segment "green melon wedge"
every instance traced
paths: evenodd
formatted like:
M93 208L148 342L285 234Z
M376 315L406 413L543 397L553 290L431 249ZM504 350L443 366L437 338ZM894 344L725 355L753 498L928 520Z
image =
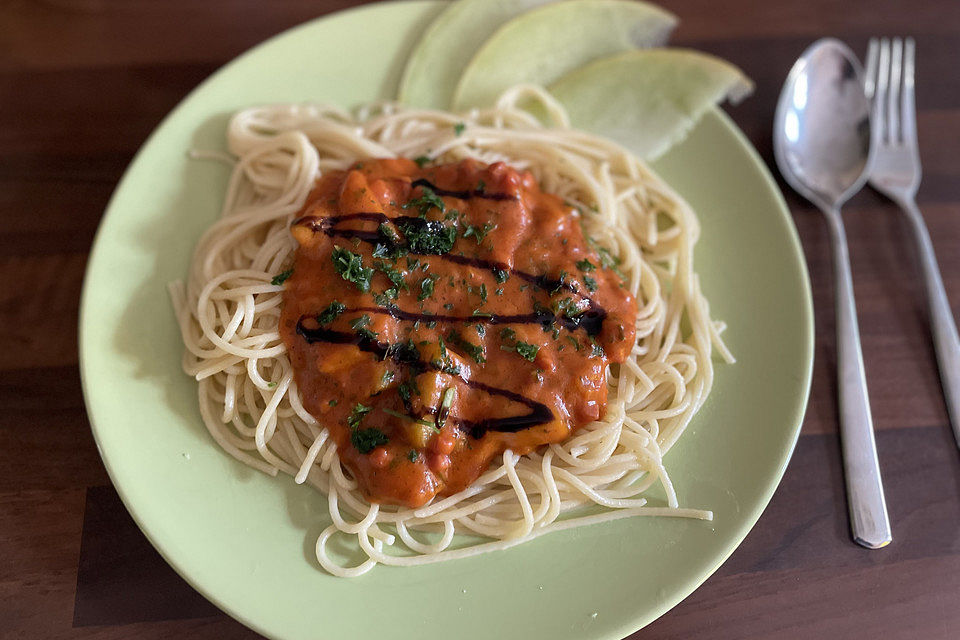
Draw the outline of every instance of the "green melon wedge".
M598 60L569 73L550 85L547 90L567 108L572 127L602 135L618 142L645 160L655 159L684 138L706 111L726 98L735 104L752 92L753 84L737 67L711 55L679 48L666 48L628 52Z
M454 94L453 105L455 110L492 105L503 91L517 84L526 83L548 85L567 73L595 59L636 48L664 45L677 22L674 15L650 4L628 0L567 0L528 11L504 24L480 48L465 69Z
M430 25L408 59L400 82L398 100L409 105L437 109L450 109L453 93L465 67L484 42L505 22L529 10L556 0L457 0L449 5Z

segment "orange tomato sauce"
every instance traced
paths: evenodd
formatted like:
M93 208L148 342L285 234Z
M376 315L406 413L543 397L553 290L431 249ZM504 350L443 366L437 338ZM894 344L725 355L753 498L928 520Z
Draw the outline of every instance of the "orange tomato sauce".
M532 175L499 162L488 166L472 160L425 167L409 159L370 159L320 177L291 230L298 244L292 274L286 282L280 327L305 408L332 433L341 460L370 501L416 507L467 488L507 448L520 455L558 441L604 414L607 400L606 367L627 358L635 341L637 303L617 273L614 259L591 243L581 230L576 210L554 195L542 192Z

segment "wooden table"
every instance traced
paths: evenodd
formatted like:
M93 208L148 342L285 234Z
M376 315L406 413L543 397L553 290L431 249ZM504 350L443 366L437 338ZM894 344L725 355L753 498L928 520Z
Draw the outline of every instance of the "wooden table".
M256 635L218 611L172 572L133 525L106 476L90 433L78 378L76 332L78 298L87 254L106 201L136 149L165 114L199 82L239 52L292 25L355 4L349 0L7 0L0 5L0 427L0 638L248 638ZM787 192L810 266L816 309L816 361L809 409L797 449L782 484L756 528L720 570L684 602L634 638L744 638L947 639L960 637L960 456L948 426L926 322L924 302L905 222L894 206L868 190L855 198L846 212L868 378L895 543L882 551L866 551L850 542L836 429L833 296L827 231L819 214ZM862 53L870 34L916 35L919 59L919 131L925 175L918 199L931 230L955 313L960 310L960 6L956 0L810 0L806 2L676 0L663 2L683 19L675 41L722 56L741 66L757 83L756 95L730 113L769 162L773 105L790 64L810 41L825 34L841 37Z

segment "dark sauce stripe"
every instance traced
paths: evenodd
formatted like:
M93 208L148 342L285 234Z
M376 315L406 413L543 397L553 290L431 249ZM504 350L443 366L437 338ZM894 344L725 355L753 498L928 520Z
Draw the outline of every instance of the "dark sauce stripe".
M501 320L487 321L491 324L522 323L536 323L544 324L543 319L549 316L550 322L556 320L569 330L584 329L591 337L599 334L608 313L573 284L512 268L502 263L468 256L448 254L439 255L430 254L431 258L492 272L498 270L505 271L544 291L555 292L562 289L582 298L590 304L588 310L574 318L541 313L518 316L501 316L501 318L516 317L520 320ZM383 213L369 213L365 212L326 217L306 216L294 220L293 226L308 226L314 231L322 232L331 237L354 239L373 244L382 240L378 232L335 228L339 223L354 220L375 221L379 223L392 221ZM426 319L467 322L476 322L485 316L471 316L466 318L449 316L428 316ZM407 312L395 311L384 308L375 308L374 312L387 313L398 319L425 319L418 314L408 314L410 318L399 315ZM417 216L400 216L400 218L414 218ZM425 255L410 251L411 255Z
M419 179L412 182L412 187L424 187L428 188L438 195L441 196L451 197L463 200L469 200L474 198L478 198L502 201L512 200L517 201L518 197L512 194L498 193L490 193L484 190L460 191L447 190L438 187L426 179Z
M524 415L487 419L480 421L469 421L452 416L448 417L460 428L467 431L475 438L481 438L486 431L515 432L551 421L554 417L552 411L545 405L515 392L460 377L461 382L467 386L496 396L500 396L529 408L531 412ZM320 342L354 345L362 351L370 353L382 360L389 358L401 366L423 369L440 370L435 364L411 357L406 351L359 334L337 331L322 327L310 328L304 325L305 318L300 318L295 331L309 344Z

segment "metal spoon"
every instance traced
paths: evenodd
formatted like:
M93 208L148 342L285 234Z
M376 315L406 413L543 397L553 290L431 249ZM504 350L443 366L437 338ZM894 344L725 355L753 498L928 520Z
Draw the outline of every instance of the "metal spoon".
M777 105L774 128L774 152L779 169L789 184L799 193L823 211L829 226L835 269L840 430L852 534L858 544L874 550L889 544L892 538L879 469L859 334L846 236L839 207L864 186L870 153L870 104L863 91L863 69L853 52L841 42L828 38L817 41L804 52L790 71Z

